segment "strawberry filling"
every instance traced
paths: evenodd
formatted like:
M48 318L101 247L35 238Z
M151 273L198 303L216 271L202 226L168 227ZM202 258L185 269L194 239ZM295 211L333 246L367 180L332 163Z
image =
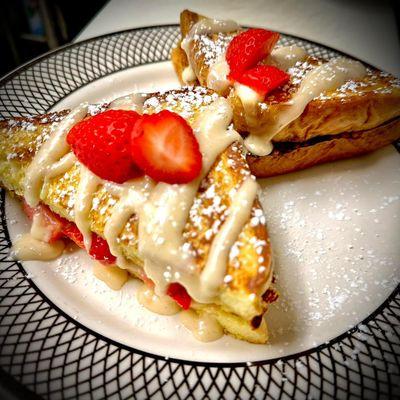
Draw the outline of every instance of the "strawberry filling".
M171 283L168 287L167 291L167 295L168 295L180 306L185 310L189 309L191 305L192 300L190 296L182 285L178 283Z
M76 223L71 222L51 211L47 206L40 204L36 207L32 208L25 201L23 204L23 208L28 218L32 220L35 214L39 213L44 217L46 222L52 233L49 240L49 243L65 238L67 238L71 240L81 248L84 249L83 236L75 224ZM115 256L112 255L106 240L94 233L92 233L92 244L89 253L91 257L101 262L108 264L115 264L116 260Z
M40 204L35 207L31 207L25 202L23 202L23 210L31 221L35 214L40 213L48 224L52 233L49 243L66 238L72 241L81 248L84 249L83 235L79 230L74 222L69 221L53 212L46 205ZM108 244L103 238L92 232L92 243L89 254L93 258L105 264L115 264L116 258L110 252ZM180 306L186 310L190 308L191 302L191 298L184 287L178 283L171 283L167 290L167 294ZM144 275L142 278L149 287L154 287L154 283Z

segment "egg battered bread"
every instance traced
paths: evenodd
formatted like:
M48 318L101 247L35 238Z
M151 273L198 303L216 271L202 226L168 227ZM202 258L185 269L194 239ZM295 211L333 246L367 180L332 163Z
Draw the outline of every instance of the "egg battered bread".
M260 157L248 154L247 159L252 173L261 178L265 178L297 171L320 164L361 155L368 153L388 145L399 138L400 126L400 118L395 119L370 130L355 132L349 132L325 137L321 136L304 142L279 142L275 143L273 152L269 155Z
M394 76L372 68L367 68L367 75L359 80L350 80L334 90L325 91L310 102L301 115L278 132L272 139L275 149L273 153L266 156L258 157L249 155L249 162L254 175L262 177L271 176L298 170L317 164L358 155L378 149L400 138L400 131L398 123L388 123L400 116L400 80ZM221 94L227 96L233 107L235 129L245 135L249 132L261 132L267 127L273 125L279 115L285 110L308 73L327 60L306 56L303 60L288 70L290 82L268 94L264 101L256 103L250 114L234 90L228 90ZM234 32L197 35L190 43L189 47L194 71L197 79L194 83L207 87L207 78L211 65L225 52L230 41L239 31ZM182 40L186 37L194 24L205 17L187 10L181 12L180 21ZM184 69L189 65L186 53L179 45L172 51L171 58L177 74L181 81ZM317 142L318 146L312 147Z
M231 278L222 285L216 304L193 304L193 308L200 313L208 313L215 316L226 332L240 339L255 343L265 343L269 337L263 316L268 307L269 283L272 277L271 260L271 249L262 209L257 198L253 205L250 219L243 228L230 252L226 273ZM183 233L185 241L193 250L199 271L203 269L213 239L227 216L227 212L240 186L251 174L240 142L234 142L219 156L203 181L197 194ZM17 118L0 122L0 178L2 186L22 198L25 173L33 158L43 143L48 139L51 129L65 117L66 111L30 118ZM152 95L148 95L143 107L144 113L153 113L165 108L179 113L191 123L201 111L215 99L216 95L202 88L192 90L187 89ZM42 202L50 207L57 214L72 221L75 196L80 179L80 170L76 164L65 173L50 179L42 189L40 197ZM113 211L117 198L100 185L94 196L89 217L92 231L103 237L105 223ZM144 279L143 262L138 254L138 218L133 214L119 236L119 245L124 255L138 267L131 271L139 278Z

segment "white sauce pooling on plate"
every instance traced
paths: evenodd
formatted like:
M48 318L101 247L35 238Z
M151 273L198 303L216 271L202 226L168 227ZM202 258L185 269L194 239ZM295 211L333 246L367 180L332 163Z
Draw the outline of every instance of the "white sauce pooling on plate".
M188 61L189 65L185 70L186 72L181 76L185 83L188 83L194 79L187 80L186 82L185 78L191 78L196 77L196 69L193 63L191 53L191 42L197 37L204 35L210 35L216 33L226 33L236 31L240 29L240 27L236 22L229 20L202 19L193 25L186 37L182 40L181 44L181 48L185 51Z
M105 265L99 262L95 261L93 264L93 273L96 278L102 281L109 287L113 290L120 290L124 284L128 281L129 275L127 271L118 267L114 265Z
M193 310L189 310L185 311L181 311L179 315L180 319L182 323L193 335L197 340L204 342L209 342L217 340L222 337L224 333L223 329L216 319L212 316L206 313L199 315Z
M358 80L364 77L366 73L366 69L360 62L344 58L336 58L315 68L306 75L301 84L297 92L289 102L285 104L286 108L278 114L275 123L264 126L260 132L252 132L245 140L246 147L253 153L260 156L269 154L271 147L266 145L276 134L302 114L308 103L325 91L334 89L340 86L349 80Z
M63 253L65 246L64 242L62 240L56 241L52 243L48 243L44 241L36 239L31 233L27 233L22 235L21 237L16 240L12 247L12 254L16 259L24 261L36 260L43 261L47 261L55 259L59 257Z
M182 309L173 299L166 295L157 295L152 288L143 283L139 289L136 293L137 299L140 304L149 310L155 313L163 315L175 315Z
M27 168L24 185L24 197L27 203L32 207L36 206L39 202L40 198L40 194L43 182L50 168L66 154L69 152L69 147L66 141L66 136L71 128L86 116L88 108L88 103L83 103L69 113L55 128L55 130L50 137L40 148L28 168Z

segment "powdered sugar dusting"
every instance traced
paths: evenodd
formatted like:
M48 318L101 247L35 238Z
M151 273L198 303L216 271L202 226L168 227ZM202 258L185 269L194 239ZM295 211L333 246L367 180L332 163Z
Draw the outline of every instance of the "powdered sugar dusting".
M232 40L234 36L233 34L219 33L212 36L208 35L194 35L193 39L197 46L196 50L198 51L197 56L202 56L204 61L205 65L210 66L214 64L217 59L224 55L229 44Z
M167 109L179 113L184 119L191 119L199 109L212 103L218 98L218 95L200 86L194 87L183 87L182 90L173 90L148 97L145 101L143 107L144 112L159 112L164 109Z
M271 307L276 310L270 315L278 331L270 330L276 339L291 332L295 335L303 335L317 327L332 329L343 321L352 321L365 315L368 309L375 309L395 287L400 277L400 250L394 243L400 222L400 165L386 176L375 171L377 164L387 162L384 156L376 154L369 157L374 167L364 171L357 166L365 165L362 160L354 160L323 166L289 176L267 180L262 183L264 188L262 198L275 254L277 284L281 295L279 301ZM281 315L289 315L287 323L277 320ZM342 332L353 326L344 322ZM276 243L286 243L278 247Z

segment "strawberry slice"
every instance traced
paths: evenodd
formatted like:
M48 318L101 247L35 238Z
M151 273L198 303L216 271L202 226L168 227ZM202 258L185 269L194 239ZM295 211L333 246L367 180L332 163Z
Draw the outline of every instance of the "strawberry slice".
M184 287L181 284L177 283L171 283L168 287L167 291L167 295L168 295L180 306L185 310L189 309L191 304L191 298Z
M94 233L92 235L92 242L89 254L92 258L107 264L115 264L117 260L115 256L111 254L107 241L98 235Z
M279 38L279 33L263 29L249 29L234 37L227 48L226 56L226 60L230 68L230 72L229 77L234 80L246 70L255 66L269 55Z
M22 206L23 206L23 210L27 217L28 217L32 222L34 214L40 209L40 205L36 207L32 207L28 205L28 204L24 199Z
M236 77L236 81L240 83L250 87L261 95L264 96L275 89L283 85L289 81L290 77L287 73L273 66L264 65L260 65L253 68L245 72L241 76Z
M25 202L23 202L23 210L31 221L36 213L41 213L44 217L50 228L52 233L49 242L50 243L66 237L76 243L80 248L84 249L83 235L79 230L75 223L69 221L50 210L50 208L43 204L40 204L36 207L32 208ZM117 258L111 254L108 244L103 238L92 232L92 243L89 254L90 256L99 261L110 264L115 264Z
M79 230L75 223L71 222L67 220L64 220L64 222L62 231L63 235L73 241L76 245L83 249L85 249L83 237L82 233Z
M83 120L75 125L69 132L67 136L67 141L79 161L95 174L103 179L119 183L122 183L130 179L143 175L134 163L130 154L130 136L133 128L140 115L134 111L122 110L109 110Z
M134 162L149 176L155 180L172 184L179 184L189 182L199 176L202 165L202 157L199 149L199 145L191 127L182 117L175 113L165 110L155 114L145 115L136 123L131 136L131 151Z
M95 233L92 233L92 242L89 254L92 258L107 264L115 264L116 260L115 256L111 254L107 241ZM85 249L84 243L83 236L76 225L72 222L65 220L62 232L64 235L77 244L80 248Z
M61 219L46 206L41 204L35 207L30 207L24 200L23 205L23 210L30 220L33 220L34 214L41 214L47 226L48 232L49 234L48 239L46 236L46 240L48 243L52 243L62 238L63 236L62 230L63 226Z

